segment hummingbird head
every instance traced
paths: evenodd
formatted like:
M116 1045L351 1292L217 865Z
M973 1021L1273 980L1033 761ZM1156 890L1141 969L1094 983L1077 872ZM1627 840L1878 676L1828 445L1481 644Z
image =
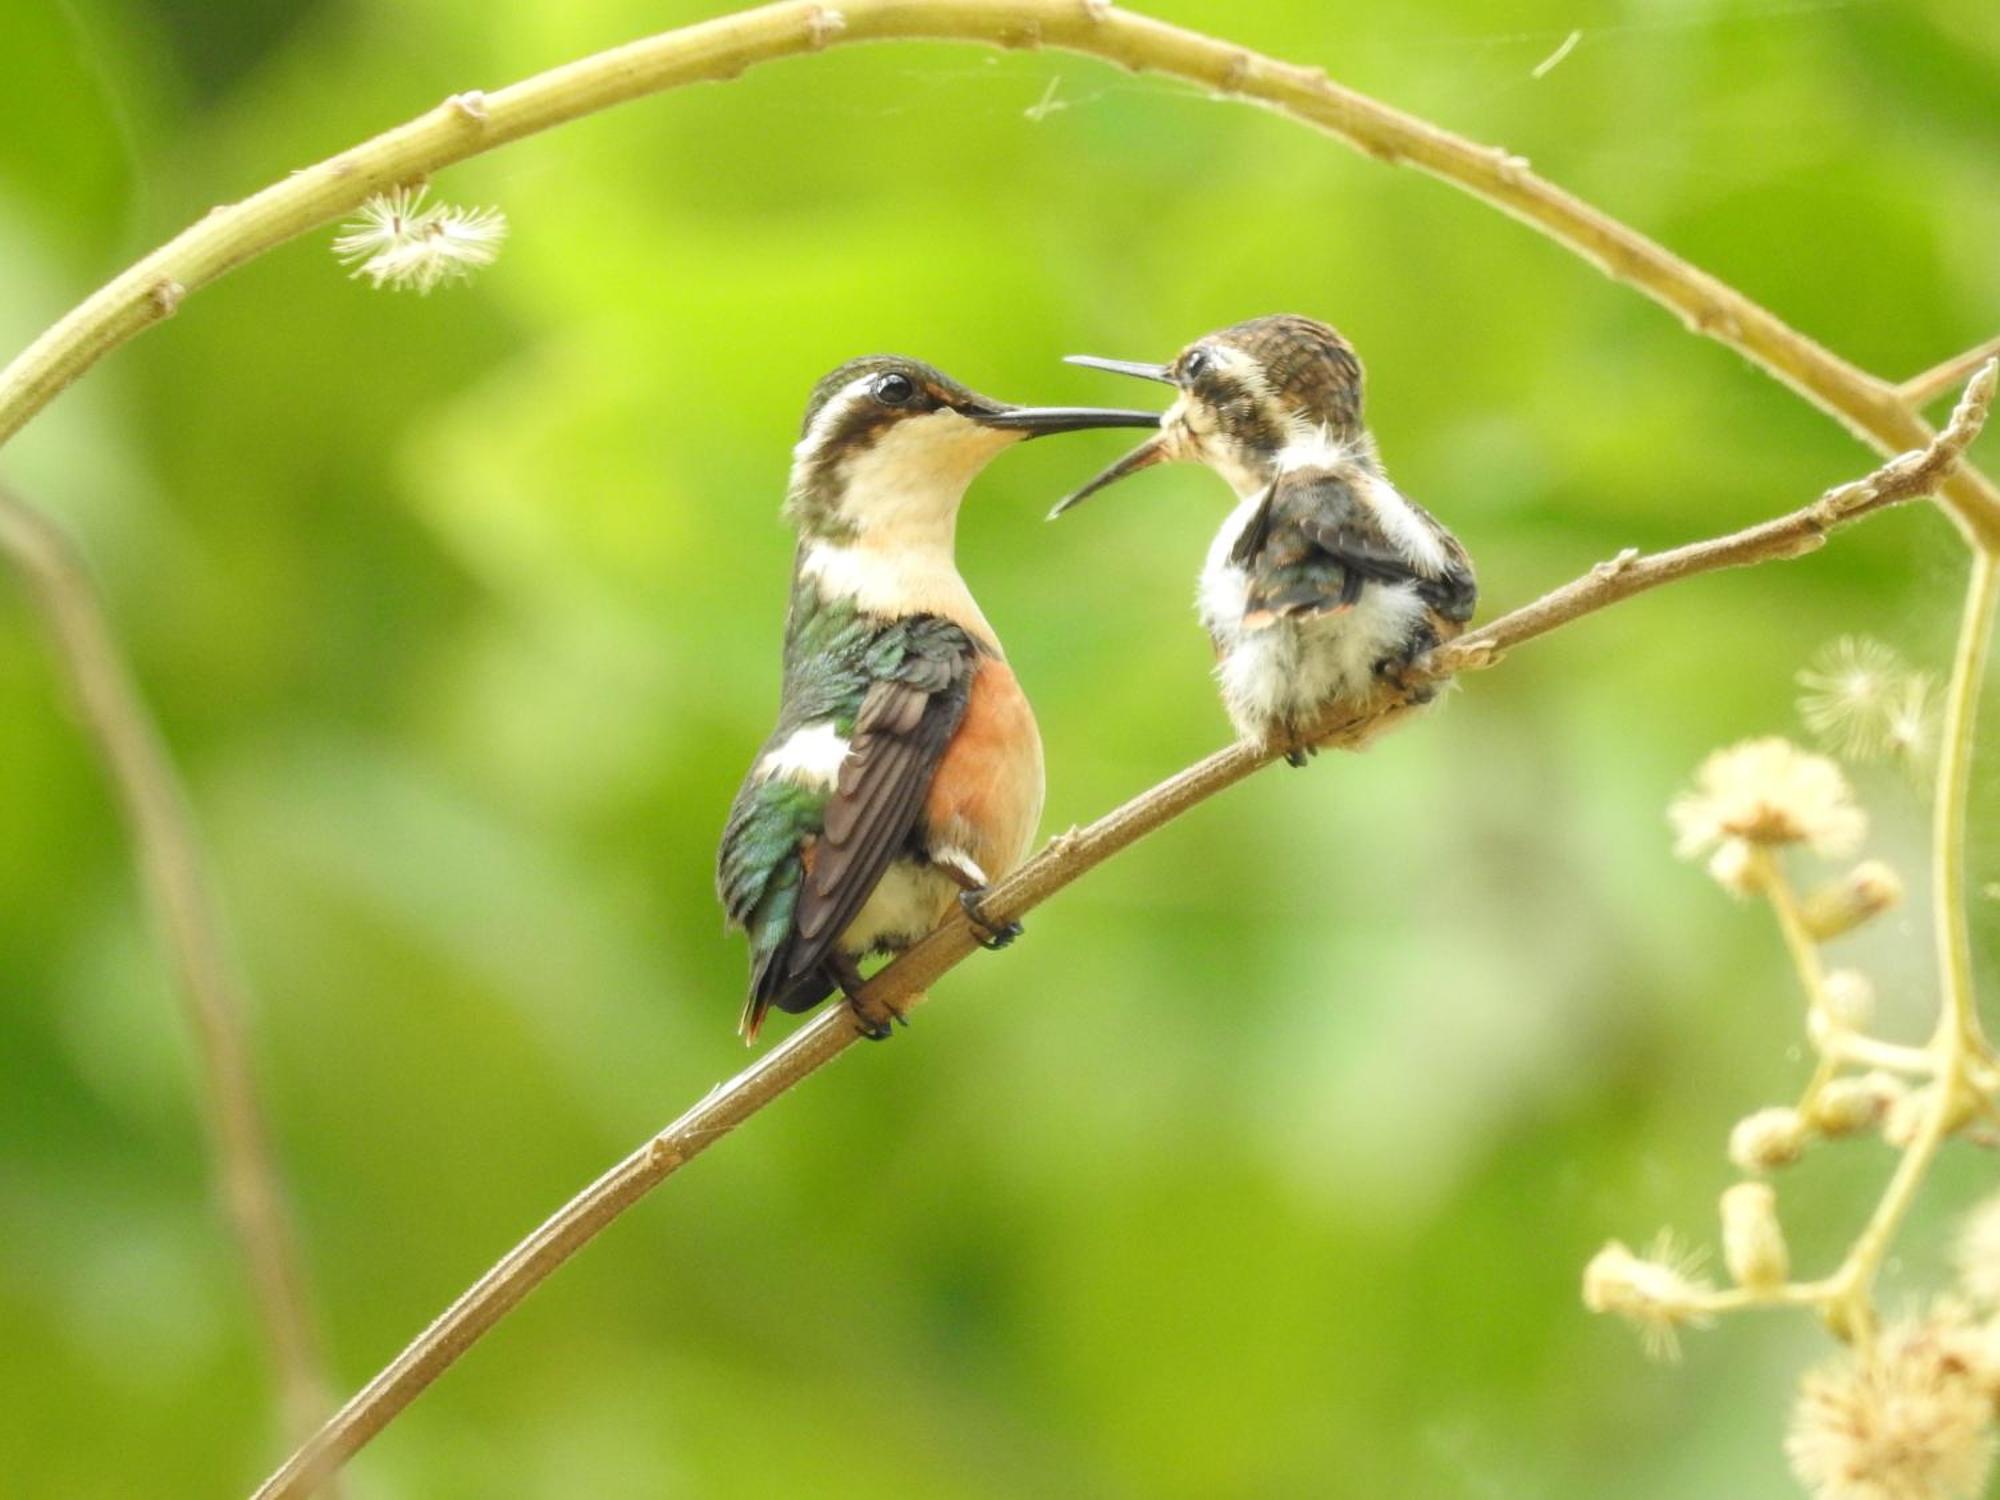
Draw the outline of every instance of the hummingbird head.
M872 355L849 361L820 380L812 392L794 454L786 513L804 537L838 543L948 540L966 487L1002 449L1043 434L1099 427L1158 425L1158 413L1090 408L1015 406L980 395L925 363L902 356Z
M1242 497L1261 491L1300 450L1343 450L1366 456L1370 445L1363 422L1363 369L1351 345L1330 326L1298 315L1275 315L1245 321L1195 340L1165 365L1073 355L1068 362L1163 382L1176 388L1178 398L1161 417L1159 433L1061 502L1051 514L1058 514L1119 479L1157 463L1180 460L1205 463L1219 472Z

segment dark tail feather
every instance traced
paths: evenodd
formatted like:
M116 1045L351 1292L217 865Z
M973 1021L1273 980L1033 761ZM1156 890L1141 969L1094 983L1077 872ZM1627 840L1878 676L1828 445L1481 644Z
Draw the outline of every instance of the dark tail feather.
M750 989L738 1029L747 1045L754 1045L766 1016L772 1007L794 1014L812 1009L839 987L836 977L823 964L781 987L779 980L782 965L774 961L778 955L773 953L753 971Z
M1365 579L1354 569L1338 568L1288 571L1271 578L1260 587L1253 587L1243 622L1244 628L1254 630L1265 628L1280 618L1293 618L1324 613L1335 613L1353 606L1358 601Z

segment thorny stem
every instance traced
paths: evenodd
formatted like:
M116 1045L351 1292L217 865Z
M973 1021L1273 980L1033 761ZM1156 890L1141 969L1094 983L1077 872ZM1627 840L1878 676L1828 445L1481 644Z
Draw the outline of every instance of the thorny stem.
M822 1012L762 1059L709 1094L563 1206L487 1272L344 1406L256 1492L255 1500L303 1495L352 1456L561 1264L679 1167L854 1043L858 1034L845 1007ZM1660 585L1715 570L1796 556L1821 544L1830 531L1883 508L1929 491L1980 429L2000 382L2000 366L1988 366L1968 389L1943 433L1924 452L1900 456L1860 481L1838 487L1800 510L1735 534L1649 556L1625 554L1439 650L1414 680L1493 667L1513 647ZM1064 834L994 887L981 905L990 923L1014 920L1149 832L1270 763L1283 750L1242 742L1215 753L1082 829ZM966 915L954 910L937 929L874 976L862 992L864 1001L910 1010L936 980L977 949ZM1407 716L1409 701L1390 695L1372 704L1336 711L1312 738L1324 748L1357 748Z
M0 551L23 577L70 686L80 717L102 760L133 840L141 886L159 939L171 957L202 1072L200 1095L209 1128L214 1171L223 1208L245 1262L280 1394L286 1441L298 1442L321 1422L331 1402L304 1275L258 1095L244 1029L245 998L226 954L182 788L120 652L87 573L62 530L40 512L0 489Z

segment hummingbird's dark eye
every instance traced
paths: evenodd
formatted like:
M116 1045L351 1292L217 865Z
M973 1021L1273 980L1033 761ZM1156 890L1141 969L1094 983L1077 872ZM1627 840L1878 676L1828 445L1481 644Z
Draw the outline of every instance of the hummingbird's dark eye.
M1205 350L1195 350L1188 354L1182 362L1182 376L1189 381L1198 380L1210 367L1212 362L1211 357Z
M915 394L915 384L908 376L898 373L890 373L879 378L874 384L872 394L877 401L888 406L901 406L907 404Z

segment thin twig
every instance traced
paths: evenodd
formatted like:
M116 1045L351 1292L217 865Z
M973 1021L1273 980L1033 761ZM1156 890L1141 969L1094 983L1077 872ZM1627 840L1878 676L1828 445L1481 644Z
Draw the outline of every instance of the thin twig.
M850 1010L840 1005L824 1011L767 1056L720 1086L563 1206L475 1283L257 1490L255 1500L302 1496L340 1467L553 1271L673 1172L853 1044L858 1036ZM1990 408L2000 365L1983 370L1943 433L1924 452L1898 457L1861 481L1836 488L1801 510L1745 531L1648 557L1624 556L1461 639L1437 654L1430 675L1492 667L1512 647L1663 583L1723 568L1796 556L1818 545L1828 532L1891 504L1928 492L1976 435ZM1015 920L1141 837L1268 764L1284 750L1243 742L1217 752L1087 826L1062 835L993 889L982 905L990 923ZM968 919L955 910L936 930L876 975L864 989L865 998L908 1012L935 981L976 950ZM1389 698L1363 710L1335 714L1314 737L1323 746L1358 747L1411 711L1404 699Z
M1913 409L1920 409L1956 388L1984 363L2000 353L2000 335L1996 335L1981 344L1939 364L1903 382L1896 388L1900 399Z
M300 1260L255 1087L242 1021L245 1008L237 979L225 954L185 799L173 767L127 669L86 571L65 534L50 518L5 490L0 490L0 551L16 566L49 635L89 736L102 758L132 836L140 880L160 941L170 954L202 1070L202 1096L221 1199L244 1258L281 1395L282 1427L288 1442L297 1442L320 1424L331 1403Z
M695 82L729 79L760 63L855 42L918 39L967 41L1007 47L1052 47L1093 55L1132 70L1158 72L1274 109L1323 129L1375 159L1414 166L1489 202L1678 314L1690 329L1736 350L1884 452L1921 447L1932 433L1895 387L1843 360L1722 282L1534 173L1525 159L1497 147L1479 145L1331 81L1321 69L1297 66L1094 0L848 0L837 6L792 0L648 37L478 95L476 110L458 93L419 117L211 214L126 270L55 324L0 373L0 443L105 354L173 313L186 296L257 255L354 209L372 195L526 136L626 101ZM2000 550L2000 489L1968 468L1954 475L1940 495L1970 535L1989 550Z
M1436 655L1441 670L1454 671L1487 664L1481 657L1530 639L1608 603L1696 573L1802 555L1821 546L1830 530L1890 505L1918 498L1938 488L1986 422L2000 382L2000 360L1990 360L1970 383L1943 430L1922 449L1896 457L1861 480L1839 486L1799 510L1733 534L1644 557L1629 552L1600 565L1589 574L1486 627L1460 638Z

